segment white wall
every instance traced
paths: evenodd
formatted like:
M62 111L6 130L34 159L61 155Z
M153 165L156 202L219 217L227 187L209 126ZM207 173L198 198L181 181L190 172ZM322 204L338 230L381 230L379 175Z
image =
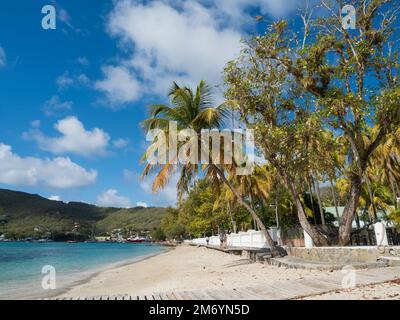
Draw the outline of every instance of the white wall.
M261 231L249 230L250 231L228 234L227 237L227 245L230 247L261 248L268 248L264 235ZM188 243L202 245L207 245L206 238L198 238L191 240L186 240L185 243ZM209 245L220 246L219 236L209 237ZM269 232L273 240L277 242L277 235L276 228L272 228Z

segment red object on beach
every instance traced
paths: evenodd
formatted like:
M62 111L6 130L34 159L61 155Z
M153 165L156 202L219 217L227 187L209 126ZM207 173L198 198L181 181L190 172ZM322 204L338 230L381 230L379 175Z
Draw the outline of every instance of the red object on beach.
M146 241L146 239L137 237L135 238L128 238L126 241L130 243L142 243Z

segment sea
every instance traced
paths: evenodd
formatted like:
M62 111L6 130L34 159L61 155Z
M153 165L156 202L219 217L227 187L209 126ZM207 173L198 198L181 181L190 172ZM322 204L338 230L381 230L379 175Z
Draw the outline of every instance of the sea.
M162 246L145 243L120 243L98 242L91 243L29 242L0 242L0 299L39 299L53 297L76 285L85 281L97 273L107 269L135 262L163 252L167 249Z

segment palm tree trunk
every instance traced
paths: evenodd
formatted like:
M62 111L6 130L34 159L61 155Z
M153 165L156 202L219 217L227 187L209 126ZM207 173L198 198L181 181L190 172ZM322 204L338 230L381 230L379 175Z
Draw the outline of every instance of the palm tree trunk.
M310 195L311 207L313 214L314 224L317 225L317 223L315 211L313 197L312 186L311 181L311 177L309 176L307 180L309 191Z
M360 220L360 218L357 212L355 215L355 217L357 229L361 229Z
M319 208L321 219L322 225L326 225L325 219L321 197L319 183L318 179L315 179L314 182L316 187L315 190L317 195L318 205L319 203Z
M388 175L391 186L392 195L393 195L394 204L396 211L398 208L397 193L394 181L394 179L391 173L389 171L389 175Z
M272 256L282 255L279 252L278 248L271 237L265 226L254 210L247 204L239 193L228 180L225 176L225 174L223 170L218 167L219 166L214 165L218 174L222 180L232 192L235 196L240 204L250 213L253 219L257 222L260 227L263 234L270 248Z
M234 220L231 206L231 202L229 200L228 203L228 211L230 216L233 229L233 232L236 233L236 226Z
M278 193L276 190L275 203L275 209L276 221L277 229L281 228L280 227L279 215L278 206Z
M339 214L338 203L336 194L333 182L330 178L330 187L334 204L335 208L335 210L337 218L338 224L340 224L340 218Z
M371 219L374 224L377 220L377 210L375 204L372 190L371 183L366 173L364 176L368 191L369 196L371 203L372 208L373 210L371 218Z
M255 208L253 199L251 191L249 193L250 204L253 210L255 211ZM256 221L253 217L253 224L254 230L258 231L259 229Z

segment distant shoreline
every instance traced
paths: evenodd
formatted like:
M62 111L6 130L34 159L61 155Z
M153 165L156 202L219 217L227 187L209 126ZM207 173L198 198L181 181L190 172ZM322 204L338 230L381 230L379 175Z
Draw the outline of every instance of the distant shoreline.
M76 286L84 283L104 271L136 263L166 252L172 250L172 248L158 244L149 243L143 244L128 243L120 244L110 242L106 243L74 243L70 246L68 243L56 242L38 243L34 242L14 242L9 241L0 243L0 255L4 255L6 264L8 253L12 253L12 248L17 247L24 251L20 251L22 255L29 254L30 250L37 250L45 252L54 250L51 248L62 248L63 252L57 253L60 257L64 256L64 259L58 260L57 255L49 258L44 258L37 262L24 261L27 271L15 274L11 273L7 273L7 264L4 266L6 271L1 280L0 300L7 299L18 300L22 299L31 300L52 298L65 292ZM52 259L57 259L53 261L56 268L56 281L57 289L53 290L43 290L41 286L41 281L44 276L41 272L43 266L48 264L53 265ZM72 267L60 268L66 259L64 253L69 256L68 252L74 252L74 247L84 251L78 254L72 254L70 261ZM99 257L91 262L90 256L95 257L99 254L103 256L101 248L105 248L106 252L104 255L105 258ZM89 254L87 262L86 261L86 254ZM124 248L119 254L119 248ZM111 254L109 259L107 251ZM79 260L81 255L84 260Z

